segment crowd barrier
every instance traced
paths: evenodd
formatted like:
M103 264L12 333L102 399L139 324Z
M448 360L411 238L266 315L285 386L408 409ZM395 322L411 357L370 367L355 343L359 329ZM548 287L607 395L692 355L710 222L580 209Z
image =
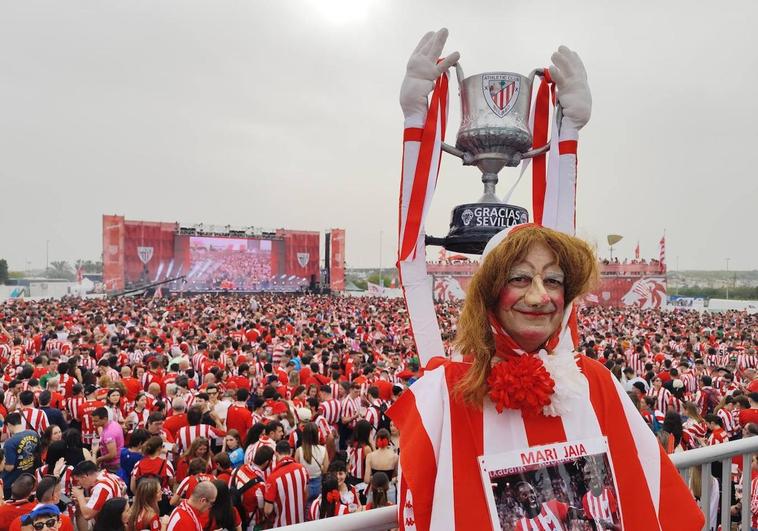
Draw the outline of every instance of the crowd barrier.
M692 467L701 466L702 477L710 477L712 463L719 461L723 463L722 470L722 492L720 497L721 511L721 529L730 530L730 514L731 462L733 457L743 454L745 463L751 463L752 454L758 453L758 437L752 437L718 445L705 447L674 454L669 457L687 482ZM382 531L397 527L397 507L393 506L279 528L291 531ZM747 531L751 530L750 493L751 474L744 474L741 499L742 505L740 531ZM702 482L701 500L711 500L710 482ZM701 502L706 524L703 529L707 531L711 513L709 504ZM749 464L746 469L750 470Z

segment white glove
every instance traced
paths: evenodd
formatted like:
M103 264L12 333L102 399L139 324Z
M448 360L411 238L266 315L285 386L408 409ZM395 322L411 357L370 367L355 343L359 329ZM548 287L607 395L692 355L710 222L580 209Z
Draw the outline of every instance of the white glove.
M421 119L422 123L428 110L427 95L433 91L435 80L444 72L458 61L460 56L458 52L452 53L437 63L448 36L448 31L445 27L436 32L431 31L424 35L413 52L408 62L406 74L401 86L400 95L400 104L405 118Z
M557 87L557 96L563 110L562 126L572 127L579 130L590 120L592 101L585 68L577 53L562 45L551 57L554 66L549 66L549 72Z

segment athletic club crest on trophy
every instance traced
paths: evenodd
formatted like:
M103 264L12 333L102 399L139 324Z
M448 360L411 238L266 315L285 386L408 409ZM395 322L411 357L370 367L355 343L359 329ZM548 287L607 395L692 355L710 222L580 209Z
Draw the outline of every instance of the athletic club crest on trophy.
M482 88L485 94L485 100L490 108L497 116L501 118L511 110L519 95L520 81L519 76L506 73L500 73L496 74L486 74L482 75Z
M495 194L499 171L504 167L516 167L524 160L546 152L549 148L549 143L532 150L532 133L529 126L532 87L535 76L543 76L543 69L536 69L528 76L510 72L489 72L465 77L460 63L455 65L461 104L461 124L458 130L455 147L442 143L442 150L460 158L465 166L476 166L480 170L485 193L475 202L459 205L452 210L449 234L443 238L427 236L426 244L440 245L453 252L480 254L491 237L504 228L528 222L528 211L524 208L502 202Z

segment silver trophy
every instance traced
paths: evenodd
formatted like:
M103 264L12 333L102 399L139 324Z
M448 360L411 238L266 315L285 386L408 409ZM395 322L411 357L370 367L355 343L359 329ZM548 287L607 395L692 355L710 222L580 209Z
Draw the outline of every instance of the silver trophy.
M450 251L476 254L480 254L491 237L503 229L514 225L528 222L528 211L524 208L503 203L495 194L499 171L506 166L518 166L522 160L544 153L549 149L550 142L532 150L533 139L529 126L532 87L535 76L543 76L544 69L534 69L528 77L512 72L490 72L464 77L462 68L458 62L455 66L459 87L462 117L455 147L443 143L441 149L462 159L464 165L477 166L482 173L481 179L484 185L484 193L477 202L460 205L453 209L449 234L444 238L427 237L426 243L434 245L441 245Z

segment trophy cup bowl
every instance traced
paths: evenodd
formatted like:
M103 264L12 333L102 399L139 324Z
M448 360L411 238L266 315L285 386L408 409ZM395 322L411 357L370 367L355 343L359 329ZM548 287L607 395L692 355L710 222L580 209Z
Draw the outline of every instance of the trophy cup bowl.
M426 240L427 244L444 246L448 251L475 254L481 254L490 238L503 229L519 224L528 222L528 212L524 208L503 203L495 194L499 171L504 167L516 167L522 160L547 152L550 143L532 150L533 139L529 126L532 85L536 75L543 75L543 69L535 69L528 77L512 72L488 72L465 77L459 62L455 65L461 101L461 124L457 134L455 147L443 143L441 149L462 159L464 166L477 166L482 173L481 179L484 185L484 193L477 202L459 205L453 209L448 236L441 238L429 236Z

